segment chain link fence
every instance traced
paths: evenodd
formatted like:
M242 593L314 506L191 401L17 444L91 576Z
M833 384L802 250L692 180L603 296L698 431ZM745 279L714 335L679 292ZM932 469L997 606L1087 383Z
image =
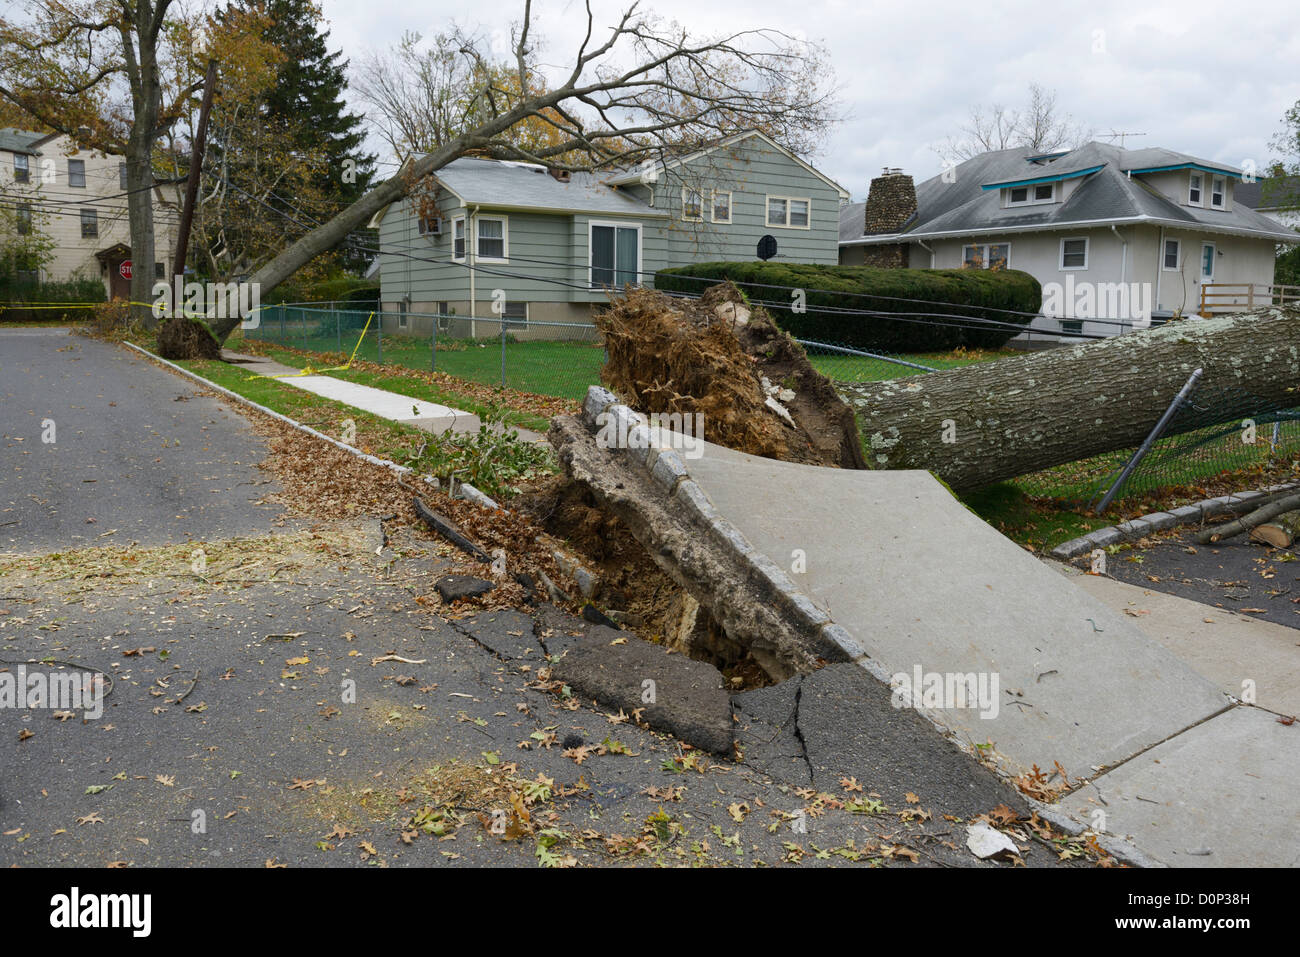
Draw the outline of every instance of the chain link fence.
M584 323L554 322L508 317L473 317L451 313L425 313L326 308L316 305L285 304L263 307L257 327L244 330L245 337L270 345L355 357L372 362L443 373L485 385L580 401L590 384L598 384L605 354L595 327Z
M1265 476L1277 470L1295 469L1300 459L1300 408L1282 409L1240 389L1214 389L1203 387L1193 391L1133 470L1116 489L1112 504L1171 489L1192 488L1226 473L1256 471ZM1002 358L1013 350L959 350L935 354L896 354L858 350L840 344L800 340L813 365L833 381L858 382L900 378ZM1013 482L1028 495L1053 501L1066 508L1089 512L1097 508L1108 491L1114 488L1137 448L1122 450L1018 477Z

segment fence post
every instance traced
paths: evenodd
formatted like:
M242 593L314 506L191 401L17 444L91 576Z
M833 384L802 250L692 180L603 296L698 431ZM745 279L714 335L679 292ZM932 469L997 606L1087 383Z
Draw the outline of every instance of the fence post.
M377 363L383 365L382 346L382 323L383 313L381 309L376 316L377 354Z
M501 358L501 387L504 391L506 387L506 326L504 316L504 310L499 314L500 332Z
M286 305L282 303L280 306L280 344L285 346L285 333Z
M1138 449L1130 458L1114 483L1102 498L1095 510L1096 515L1102 515L1120 489L1163 432L1172 418L1182 406L1195 387L1204 370L1197 367Z
M433 319L431 329L431 372L436 372L436 344L438 325L441 313L438 313Z

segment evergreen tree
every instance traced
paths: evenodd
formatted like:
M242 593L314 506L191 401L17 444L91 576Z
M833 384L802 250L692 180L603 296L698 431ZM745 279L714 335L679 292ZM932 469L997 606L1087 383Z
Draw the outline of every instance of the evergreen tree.
M365 152L362 118L346 110L345 95L347 62L340 51L330 52L327 43L329 35L320 8L310 0L262 0L261 5L273 22L262 37L284 53L276 86L266 94L263 121L279 128L304 151L325 155L313 195L327 197L328 208L303 210L319 221L327 220L366 192L375 174L375 156ZM362 230L349 236L339 247L349 268L362 269L371 255L352 251L353 242L372 247L374 241Z

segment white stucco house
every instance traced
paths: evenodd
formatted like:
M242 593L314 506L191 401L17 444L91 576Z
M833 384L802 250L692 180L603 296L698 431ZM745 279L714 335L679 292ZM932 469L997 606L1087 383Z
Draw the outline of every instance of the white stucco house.
M8 128L0 130L0 199L17 214L17 228L42 230L53 242L52 257L33 279L54 281L82 278L101 279L109 297L129 297L126 261L134 268L142 268L132 260L128 222L125 160L119 156L81 149L65 135L39 133ZM158 279L170 277L178 215L175 202L163 202L161 186L154 188L155 262L144 265Z
M1160 148L1128 150L1094 141L1077 149L1041 155L1024 148L988 152L948 169L911 190L910 178L893 169L874 180L866 203L848 204L841 212L840 263L919 268L1010 268L1031 273L1044 287L1043 315L1030 326L1035 335L1113 335L1179 314L1229 309L1269 300L1278 246L1300 242L1300 234L1238 199L1244 173L1235 167Z

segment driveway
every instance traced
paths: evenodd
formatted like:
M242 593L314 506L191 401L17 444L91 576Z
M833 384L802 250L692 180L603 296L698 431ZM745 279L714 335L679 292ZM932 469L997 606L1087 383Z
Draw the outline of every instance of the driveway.
M244 419L213 398L200 397L190 383L124 349L54 327L0 329L0 553L64 549L97 545L151 545L267 531L278 521L279 508L258 503L273 487L257 466L266 446Z

